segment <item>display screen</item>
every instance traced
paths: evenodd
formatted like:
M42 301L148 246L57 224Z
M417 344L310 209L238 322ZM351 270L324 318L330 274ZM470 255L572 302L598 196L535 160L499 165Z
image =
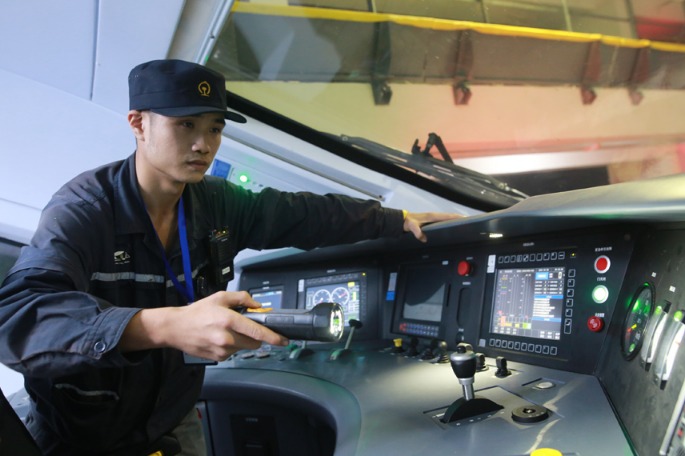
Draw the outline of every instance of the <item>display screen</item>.
M436 273L436 267L433 265L415 265L412 267L408 267L405 272L406 288L403 295L402 310L402 318L412 320L418 320L438 323L441 321L443 304L444 304L446 287L445 279L443 273Z
M304 287L304 305L306 309L311 309L317 304L325 302L333 302L339 304L343 309L346 325L349 325L349 319L361 320L361 311L363 299L363 292L364 274L360 273L342 275L311 279L306 280Z
M254 289L249 291L253 299L261 304L263 308L282 309L283 287L264 287L266 288Z
M517 268L497 269L496 274L495 286L492 307L491 333L544 339L559 340L562 328L562 316L564 300L564 287L566 271L564 267L544 267L540 268Z

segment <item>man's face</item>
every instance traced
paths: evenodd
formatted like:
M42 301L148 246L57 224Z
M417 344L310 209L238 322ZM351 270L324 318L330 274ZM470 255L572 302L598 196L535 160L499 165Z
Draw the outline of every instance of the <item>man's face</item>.
M165 180L169 180L175 183L195 183L201 180L212 162L219 148L225 121L222 113L207 113L194 116L182 117L166 117L149 111L141 112L143 127L143 137L138 137L138 152L143 165L148 173Z

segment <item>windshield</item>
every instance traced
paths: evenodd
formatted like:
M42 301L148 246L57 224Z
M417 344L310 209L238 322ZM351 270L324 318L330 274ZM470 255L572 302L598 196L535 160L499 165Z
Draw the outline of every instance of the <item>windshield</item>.
M226 75L229 92L338 141L355 154L374 157L407 171L407 178L428 180L460 193L478 194L494 203L491 207L504 207L532 195L654 177L682 172L685 154L685 70L685 16L682 2L656 2L649 0L558 0L536 1L474 0L254 0L234 2L208 55L206 64Z

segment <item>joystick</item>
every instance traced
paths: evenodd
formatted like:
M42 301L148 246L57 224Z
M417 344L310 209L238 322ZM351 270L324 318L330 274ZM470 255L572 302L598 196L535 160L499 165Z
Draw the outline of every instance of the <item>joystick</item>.
M509 370L507 366L507 359L501 356L497 356L496 361L497 371L495 372L495 376L499 378L503 378L508 376L511 375L511 371Z
M348 323L351 328L344 348L335 350L330 354L329 359L334 361L343 356L352 352L349 348L355 329L361 328L363 326L361 322L355 319L350 319Z
M400 338L396 338L394 339L393 340L393 346L391 352L395 354L399 353L403 353L405 350L402 345L404 341Z
M419 354L418 349L419 341L417 337L413 336L410 338L409 347L406 353L405 352L405 357L414 357Z
M487 370L490 368L486 365L486 361L485 356L483 353L476 353L476 358L477 362L476 367L477 372L481 372Z
M472 352L474 347L470 344L465 342L461 342L456 346L456 351L460 353Z
M436 358L433 362L437 364L442 364L450 362L450 358L447 354L447 349L448 347L446 342L441 340L438 344L438 353Z
M457 377L459 382L462 386L464 397L467 402L475 398L473 384L475 379L476 365L476 355L472 352L455 352L450 357L451 368Z
M435 358L435 355L433 351L437 347L439 342L438 339L431 339L429 346L424 349L421 354L419 358L421 360L429 360Z
M458 420L496 411L504 407L486 398L475 396L473 385L477 366L477 355L472 351L466 351L462 353L454 352L450 357L451 366L463 390L463 397L456 400L448 407L441 419L442 423L449 423Z
M303 340L301 346L293 349L290 353L288 357L290 359L300 359L311 355L315 352L313 350L307 347L307 341Z

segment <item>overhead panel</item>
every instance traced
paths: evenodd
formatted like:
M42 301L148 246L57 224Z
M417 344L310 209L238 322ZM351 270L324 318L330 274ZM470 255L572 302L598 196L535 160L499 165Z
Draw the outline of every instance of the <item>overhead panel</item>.
M405 83L449 84L469 90L466 85L491 84L536 85L577 85L583 90L583 102L593 102L595 87L625 87L634 92L640 88L659 89L685 89L685 46L601 35L440 19L363 11L369 3L360 2L358 11L334 9L334 2L318 1L317 7L282 6L237 2L222 32L209 64L224 72L228 80L293 81L305 82L370 83L377 104L390 102L390 84ZM378 1L375 5L390 8L391 3Z

